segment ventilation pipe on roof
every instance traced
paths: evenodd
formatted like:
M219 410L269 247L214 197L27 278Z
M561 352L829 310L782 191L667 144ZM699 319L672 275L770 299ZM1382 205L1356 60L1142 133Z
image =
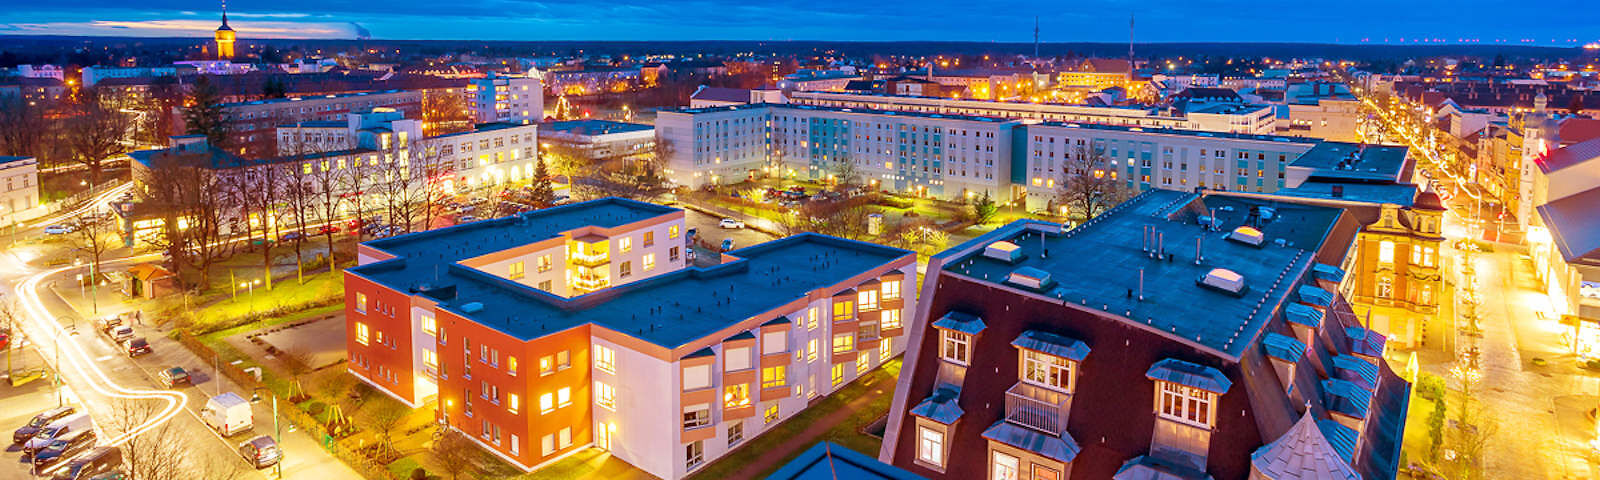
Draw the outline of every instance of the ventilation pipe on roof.
M1160 260L1164 255L1164 232L1158 232L1156 252L1156 259Z
M1200 265L1203 260L1203 241L1204 235L1197 235L1196 241L1195 264Z
M1138 295L1137 300L1142 302L1144 298L1144 268L1139 268L1138 291Z

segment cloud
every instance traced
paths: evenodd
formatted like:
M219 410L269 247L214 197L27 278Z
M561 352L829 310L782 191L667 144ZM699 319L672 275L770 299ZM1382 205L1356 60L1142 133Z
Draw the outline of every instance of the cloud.
M186 20L141 20L135 21L113 20L93 20L77 22L8 23L0 25L0 30L10 30L17 34L68 35L102 35L164 37L209 37L220 23L213 20ZM230 26L243 38L283 38L298 39L321 38L351 38L351 30L347 24L341 23L268 21L264 22L230 22Z

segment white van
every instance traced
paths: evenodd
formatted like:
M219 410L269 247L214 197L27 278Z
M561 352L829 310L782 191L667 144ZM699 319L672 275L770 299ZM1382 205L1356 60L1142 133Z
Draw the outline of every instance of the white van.
M233 435L239 432L250 430L253 426L253 413L249 402L232 392L228 392L210 398L199 415L205 423L225 437Z
M49 445L53 440L70 432L93 429L94 425L92 418L86 413L79 412L62 418L51 423L42 429L24 444L24 453L29 456Z

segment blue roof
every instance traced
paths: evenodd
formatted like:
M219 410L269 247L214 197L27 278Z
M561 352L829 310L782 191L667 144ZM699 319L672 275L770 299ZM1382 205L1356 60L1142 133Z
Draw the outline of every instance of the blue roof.
M1344 142L1322 141L1291 163L1289 167L1311 169L1310 178L1327 180L1386 181L1393 182L1401 180L1406 174L1408 147L1348 143Z
M7 163L29 159L34 157L16 156L0 156L0 164Z
M1015 425L1004 420L1000 420L983 432L982 437L1065 463L1073 461L1082 449L1066 431L1060 436L1049 435L1032 429Z
M1335 182L1314 180L1304 182L1297 187L1279 189L1272 193L1275 195L1310 199L1377 204L1395 204L1404 207L1413 206L1418 189L1416 185L1401 183L1377 183L1350 181Z
M1335 451L1348 463L1353 458L1358 438L1358 432L1334 420L1326 419L1318 419L1316 424Z
M1361 327L1350 327L1345 329L1346 336L1350 339L1351 352L1373 357L1381 357L1386 349L1387 337L1377 333Z
M1083 342L1076 339L1052 333L1034 330L1028 330L1019 335L1011 344L1016 347L1037 351L1047 354L1082 362L1091 349Z
M1230 388L1232 382L1220 371L1215 368L1200 365L1172 358L1166 358L1155 363L1146 373L1146 377L1150 379L1175 383L1219 394L1225 394Z
M1326 397L1327 407L1331 410L1359 418L1365 418L1371 401L1373 393L1348 380L1334 378L1321 381Z
M1034 221L1016 221L940 255L947 260L943 270L981 282L1010 286L1004 281L1010 273L1028 266L1051 274L1053 287L1035 294L1057 302L1068 302L1156 330L1234 358L1255 342L1263 329L1292 298L1290 292L1310 268L1314 252L1321 248L1344 210L1322 206L1290 204L1230 195L1208 195L1152 189L1063 234L1056 224ZM1199 211L1216 211L1217 223L1225 233L1244 223L1252 206L1275 206L1277 214L1261 230L1270 240L1261 248L1221 239L1223 234L1198 223ZM1197 285L1195 279L1219 267L1241 274L1248 288L1243 297ZM1023 258L1014 264L982 255L983 246L1002 239L1019 246ZM1152 226L1171 258L1157 261L1138 241ZM1203 261L1195 265L1196 239L1202 243ZM1142 271L1143 300L1135 295L1141 284Z
M905 250L814 234L797 235L728 252L737 259L711 267L692 267L574 297L567 298L456 263L463 260L555 237L584 226L610 228L671 214L682 214L680 209L617 198L608 198L521 213L516 215L366 242L367 246L398 257L352 268L346 271L401 292L417 292L419 287L455 288L455 296L440 300L438 307L524 341L590 323L625 333L663 347L674 348L789 303L817 289L839 284L869 269L895 262L913 253ZM481 310L467 313L461 306L479 302Z
M1313 272L1316 277L1320 279L1336 283L1342 282L1346 274L1346 272L1340 268L1330 265L1322 263L1313 264Z
M1314 305L1324 307L1331 306L1334 297L1332 293L1319 287L1310 285L1302 285L1298 291L1300 296L1301 301Z
M1353 382L1365 389L1374 389L1377 385L1379 375L1377 366L1367 361L1351 355L1338 355L1333 358L1333 365L1340 378Z
M894 466L883 463L870 456L852 450L833 443L824 441L816 444L766 478L768 480L841 480L846 479L857 480L921 480L926 479Z
M1261 342L1268 356L1294 363L1298 362L1304 355L1306 351L1306 345L1295 338L1274 332L1268 332L1263 337Z
M947 425L955 423L965 412L957 404L960 392L957 388L950 386L940 386L931 395L913 408L909 413Z
M935 327L958 331L975 335L981 332L986 326L982 319L976 316L956 311L950 311L932 324Z
M1294 303L1285 308L1285 316L1288 321L1310 327L1314 329L1319 328L1323 319L1324 315L1320 310L1302 303Z
M565 132L587 136L644 131L654 131L654 125L621 122L596 119L560 121L539 124L540 132Z

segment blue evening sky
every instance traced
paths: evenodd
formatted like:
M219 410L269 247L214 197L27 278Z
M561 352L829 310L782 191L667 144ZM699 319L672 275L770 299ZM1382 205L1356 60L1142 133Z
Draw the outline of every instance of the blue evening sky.
M379 39L588 40L929 40L1031 42L1034 16L1040 17L1043 42L1126 41L1128 15L1136 14L1139 42L1240 41L1413 43L1420 37L1451 43L1465 41L1568 45L1600 39L1600 22L1595 22L1593 4L1585 0L1550 0L1519 4L1538 11L1533 13L1500 0L1348 0L1337 2L1301 2L1269 0L1015 0L1006 2L933 0L612 0L608 1L468 0L232 0L229 21L242 38L352 38L362 26ZM208 36L218 23L218 3L189 0L75 0L66 4L33 0L0 0L0 34L155 36Z

